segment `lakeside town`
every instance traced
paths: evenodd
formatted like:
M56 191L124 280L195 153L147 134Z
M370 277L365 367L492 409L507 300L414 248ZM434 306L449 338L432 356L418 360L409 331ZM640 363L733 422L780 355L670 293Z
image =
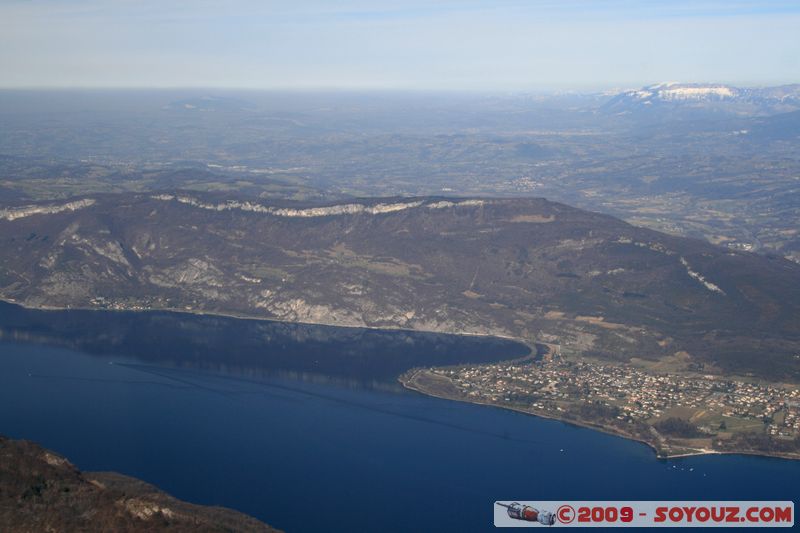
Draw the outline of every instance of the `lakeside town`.
M438 396L498 406L593 427L646 442L663 455L725 452L764 453L770 455L795 456L800 438L800 388L732 379L713 375L684 375L672 373L656 373L633 366L589 361L571 361L548 357L543 361L521 361L475 366L436 368L413 371L402 378L403 383L410 388Z

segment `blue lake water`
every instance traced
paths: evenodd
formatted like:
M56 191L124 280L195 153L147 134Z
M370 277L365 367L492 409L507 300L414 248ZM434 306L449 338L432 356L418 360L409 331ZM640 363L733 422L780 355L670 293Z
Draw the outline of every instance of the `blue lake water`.
M148 316L116 313L39 313L3 305L0 313L0 434L33 440L64 455L83 470L113 470L141 478L184 500L235 508L288 531L485 531L491 529L494 500L638 500L661 499L684 500L797 500L800 495L800 462L745 456L710 456L661 461L645 445L569 425L493 408L435 399L401 389L384 371L365 372L387 353L421 349L418 359L404 354L406 363L424 364L425 359L448 362L462 350L470 359L495 359L520 348L470 339L476 351L457 343L443 353L431 348L437 337L415 342L403 335L385 339L370 337L334 338L335 329L305 330L283 325L268 332L258 323L249 326L262 344L219 336L221 331L239 327L221 319L162 314ZM372 357L357 355L361 345ZM318 362L331 352L329 365ZM298 365L293 368L290 353L295 353Z

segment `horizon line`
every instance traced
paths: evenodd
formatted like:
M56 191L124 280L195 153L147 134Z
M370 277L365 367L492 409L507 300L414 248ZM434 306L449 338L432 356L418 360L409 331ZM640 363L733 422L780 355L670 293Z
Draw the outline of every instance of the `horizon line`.
M246 86L222 85L114 85L0 85L1 92L21 91L196 91L210 91L295 92L392 92L421 93L460 93L483 94L512 93L569 93L573 92L594 93L615 90L635 89L669 83L678 84L725 85L748 88L787 86L800 84L800 80L786 81L719 81L695 80L689 81L662 80L658 81L628 82L610 82L601 84L579 83L566 85L556 84L547 84L525 87L496 87L492 88L462 87L377 86L344 86L334 85L304 86Z

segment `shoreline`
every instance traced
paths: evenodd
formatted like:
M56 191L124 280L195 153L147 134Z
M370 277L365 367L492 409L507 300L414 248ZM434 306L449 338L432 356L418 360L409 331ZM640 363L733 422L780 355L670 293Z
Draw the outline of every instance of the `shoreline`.
M189 315L231 318L235 319L288 324L321 326L335 328L364 329L382 331L393 331L475 337L489 337L513 341L525 346L531 351L530 355L537 355L537 345L542 343L533 343L506 333L492 333L458 332L447 330L416 329L397 326L344 325L328 322L312 322L260 316L221 311L208 311L165 307L146 309L128 309L75 306L67 307L44 305L34 306L0 296L0 302L18 306L24 309L35 311L88 311L146 313L162 312Z
M516 342L528 348L529 354L508 360L518 360L539 355L539 346L548 347L545 343L534 343L506 334L458 332L439 330L424 330L390 326L344 325L321 322L306 322L233 313L233 312L193 310L173 308L127 309L85 307L65 307L41 305L33 306L0 296L0 301L32 311L90 311L145 313L161 312L197 316L220 317L232 319L302 325L311 325L328 327L385 331L393 331L476 337L492 337ZM527 415L555 421L586 429L592 430L641 443L650 448L659 460L665 460L708 455L736 455L755 456L788 460L800 460L800 455L769 453L752 450L735 451L706 449L661 455L658 448L651 442L607 427L576 420L570 420L546 413L535 413L523 409L492 403L434 393L414 385L410 380L422 370L409 370L397 377L397 381L406 389L421 394L446 400L468 403L512 411ZM409 372L414 372L407 378Z
M653 451L657 460L668 460L700 456L731 455L755 456L775 459L799 461L800 456L776 453L772 454L753 450L747 451L738 451L699 449L694 451L682 451L678 453L662 455L652 442L618 431L591 423L567 419L546 413L531 412L523 409L489 402L450 396L429 391L413 382L413 378L420 372L425 370L413 370L398 377L398 381L408 390L431 397L452 401L484 406L516 412L525 415L558 422L576 427L597 431L609 435L637 442L645 445Z

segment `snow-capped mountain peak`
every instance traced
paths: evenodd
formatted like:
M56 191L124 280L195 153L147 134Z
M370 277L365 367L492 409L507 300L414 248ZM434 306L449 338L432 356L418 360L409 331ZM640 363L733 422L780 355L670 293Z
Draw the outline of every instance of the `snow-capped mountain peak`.
M733 98L737 96L739 92L738 88L720 84L683 84L676 82L664 82L639 89L623 92L620 96L628 96L640 100L664 100L662 101L716 99Z
M614 96L603 106L606 110L618 113L631 112L637 109L673 108L677 106L693 108L712 108L723 111L728 110L735 113L758 114L773 112L788 111L795 107L800 107L800 85L792 85L777 87L751 88L742 88L724 84L663 82L636 89L623 91Z

